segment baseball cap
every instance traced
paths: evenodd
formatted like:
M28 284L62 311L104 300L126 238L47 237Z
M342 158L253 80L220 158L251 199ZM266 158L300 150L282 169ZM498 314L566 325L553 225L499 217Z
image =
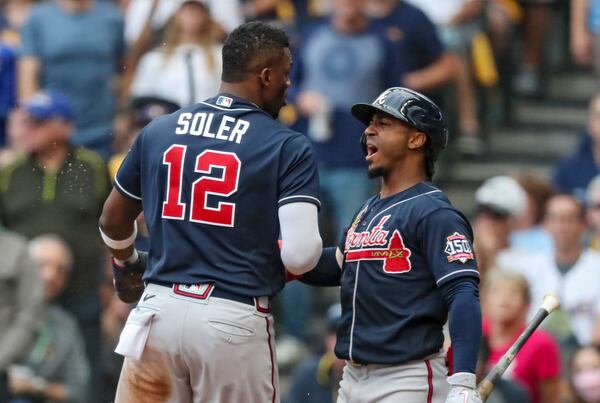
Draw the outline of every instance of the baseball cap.
M69 101L65 96L58 92L52 91L39 91L22 104L22 108L30 115L34 118L41 121L51 119L59 118L69 121L74 121L75 115Z
M520 216L524 212L526 205L526 194L524 190L514 178L507 176L496 176L485 181L477 190L475 194L476 201L480 207L489 209L499 214L504 215Z
M130 107L132 112L134 124L139 127L145 126L154 119L160 116L172 113L180 109L179 105L175 103L159 97L153 97L150 96L146 97L139 97L132 99Z

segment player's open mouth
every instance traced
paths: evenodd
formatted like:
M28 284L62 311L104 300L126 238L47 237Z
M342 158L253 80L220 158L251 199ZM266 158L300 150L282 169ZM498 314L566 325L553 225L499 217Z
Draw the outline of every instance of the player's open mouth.
M366 149L367 152L366 159L368 161L378 152L378 148L375 145L371 144L367 144Z

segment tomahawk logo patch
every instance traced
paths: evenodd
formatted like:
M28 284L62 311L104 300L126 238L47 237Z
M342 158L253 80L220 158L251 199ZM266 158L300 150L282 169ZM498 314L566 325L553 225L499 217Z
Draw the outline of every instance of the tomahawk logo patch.
M469 260L474 260L474 257L470 243L467 238L463 235L457 232L447 237L446 246L445 244L444 252L448 255L447 258L448 262L458 261L464 264Z

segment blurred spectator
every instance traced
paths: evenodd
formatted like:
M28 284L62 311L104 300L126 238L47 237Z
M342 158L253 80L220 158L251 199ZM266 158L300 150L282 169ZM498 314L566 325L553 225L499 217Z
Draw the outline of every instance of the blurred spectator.
M530 173L521 173L516 176L517 181L526 194L527 198L524 212L518 219L516 226L516 230L511 233L510 238L510 245L514 248L540 252L548 252L552 250L552 239L548 233L541 224L545 214L546 203L552 195L552 188L549 180L545 177Z
M46 233L55 233L66 241L74 255L74 266L65 290L60 299L61 305L76 318L86 344L86 352L91 363L98 362L101 347L100 336L100 305L98 287L106 254L101 243L97 225L97 217L101 214L102 204L109 190L109 183L106 165L96 153L83 149L75 149L67 143L73 129L73 112L64 96L57 93L41 92L23 104L22 111L27 118L20 122L26 126L22 130L27 134L22 141L27 155L0 171L0 217L7 227L29 238ZM98 366L92 366L92 379L97 379L96 373Z
M374 19L375 24L381 29L392 43L396 66L395 85L401 85L422 92L430 94L453 80L456 72L456 59L451 53L446 51L437 34L436 28L423 12L403 0L367 0L368 12Z
M11 47L7 46L0 42L0 120L0 149L6 145L6 129L7 121L10 111L16 106L16 53Z
M586 187L592 178L600 173L600 93L597 93L590 102L588 126L581 136L581 140L576 150L571 154L561 159L555 167L553 175L553 185L558 191L572 193L583 200Z
M56 303L57 298L63 290L72 267L72 253L62 239L53 235L42 235L33 239L28 246L32 258L39 266L44 287L45 300L48 305L48 313L40 334L31 349L28 356L9 370L9 386L13 395L11 402L25 403L60 402L85 403L90 381L89 376L90 370L85 354L83 341L75 320Z
M41 88L59 91L67 95L76 111L76 130L70 142L75 145L83 145L96 151L106 159L111 155L111 125L115 112L117 89L116 79L120 73L124 56L123 21L118 9L110 2L90 0L57 0L42 3L33 8L29 18L22 31L22 56L18 64L19 100L24 101Z
M162 98L184 106L192 105L212 96L217 93L221 74L221 46L216 40L212 31L212 24L208 9L203 3L192 0L184 1L167 26L161 46L144 55L141 59L132 83L131 93L134 97L151 96Z
M512 255L514 251L510 246L510 235L516 228L518 220L525 210L526 206L526 194L516 180L507 176L496 176L487 180L477 189L475 196L478 211L473 223L475 244L473 249L476 251L477 259L482 276L482 283L488 269L494 266L499 255Z
M523 19L522 23L523 41L522 58L520 70L515 78L514 85L516 90L521 94L527 96L537 96L541 95L542 85L540 76L543 62L545 39L547 35L551 17L552 6L559 2L556 0L520 0L523 10Z
M20 31L26 20L28 18L31 6L40 1L38 0L5 0L0 6L0 42L13 47L17 47L21 44Z
M600 80L600 2L593 0L571 0L570 27L570 44L571 54L574 60L579 64L585 66L593 65L597 76Z
M484 150L484 145L481 139L474 79L471 67L471 48L474 35L480 32L479 23L484 4L484 0L448 0L440 2L434 2L430 0L405 0L424 11L437 27L441 40L448 49L456 55L456 75L455 79L457 111L458 115L458 150L465 155L480 155Z
M310 25L300 36L301 40L295 56L291 80L293 86L292 91L299 114L308 120L308 127L302 127L307 121L302 118L295 129L307 133L312 142L320 167L321 196L326 200L336 239L341 233L341 225L349 222L365 200L373 194L374 184L364 172L365 158L358 143L365 126L351 115L350 108L353 103L374 100L384 88L399 84L400 75L389 55L393 54L386 41L375 30L364 13L361 0L333 0L331 20Z
M486 401L486 403L513 403L517 402L522 403L531 403L527 389L518 382L513 379L508 379L502 376L495 385L493 391ZM490 370L488 367L488 362L490 354L490 348L487 340L483 337L476 370L477 380L478 382L484 379L484 378Z
M124 358L123 356L114 352L115 347L118 343L121 332L124 327L131 308L131 306L121 301L116 295L111 281L106 290L106 299L102 316L102 339L103 345L100 366L102 371L101 377L98 381L102 386L102 402L109 402L113 400L116 395L117 386ZM111 277L113 272L109 270Z
M286 403L302 403L306 402L323 403L335 403L337 399L339 384L342 377L344 362L335 356L334 351L336 340L336 331L341 314L341 304L335 304L330 307L327 312L327 334L325 338L325 351L322 355L310 357L296 368L292 376L290 389Z
M592 180L588 186L586 194L587 217L588 221L589 229L586 235L584 245L595 251L600 252L600 174Z
M28 352L44 322L44 309L43 290L39 270L28 254L26 241L18 235L1 227L0 232L0 254L2 258L2 264L0 264L0 401L6 401L8 395L6 373L9 366L24 356Z
M597 346L587 346L580 349L573 355L570 366L571 378L571 385L574 395L574 400L572 403L600 403L600 348Z
M129 0L125 15L125 37L128 44L132 44L138 39L150 16L150 29L154 32L158 32L162 30L169 20L177 11L184 2L190 0L158 0L156 10L152 12L153 4L152 0ZM217 36L222 39L231 31L244 22L240 0L195 0L207 6L210 11L211 16L215 23L215 32L219 33Z
M488 362L488 369L496 364L502 356L517 339L526 326L526 318L531 302L527 280L518 273L496 270L488 276L486 285L486 295L487 317L484 323L484 336L490 347L490 352ZM560 374L561 370L559 348L551 336L542 330L535 330L504 375L519 382L527 388L532 403L558 403L560 399Z
M544 294L551 292L558 294L561 300L561 309L555 312L544 324L545 328L552 332L561 345L562 352L566 356L580 345L587 345L594 339L600 340L600 334L594 334L600 317L600 263L600 254L582 247L582 237L586 230L585 213L584 207L575 197L568 195L555 195L548 201L544 224L553 239L554 251L529 255L524 255L517 259L504 259L498 262L500 267L520 272L528 279L532 294L532 307L538 307L541 303ZM531 309L530 316L534 314L535 309Z
M137 136L142 129L155 118L167 114L172 113L181 108L178 104L156 97L141 97L132 99L128 106L119 115L115 122L115 128L113 128L115 143L114 145L115 153L108 163L110 177L113 178L134 141Z

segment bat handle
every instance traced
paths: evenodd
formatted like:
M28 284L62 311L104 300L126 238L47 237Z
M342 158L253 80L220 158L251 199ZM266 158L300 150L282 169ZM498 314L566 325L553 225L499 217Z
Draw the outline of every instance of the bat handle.
M477 390L479 393L483 402L485 402L491 393L494 387L493 383L489 380L487 378L483 380L477 385Z

